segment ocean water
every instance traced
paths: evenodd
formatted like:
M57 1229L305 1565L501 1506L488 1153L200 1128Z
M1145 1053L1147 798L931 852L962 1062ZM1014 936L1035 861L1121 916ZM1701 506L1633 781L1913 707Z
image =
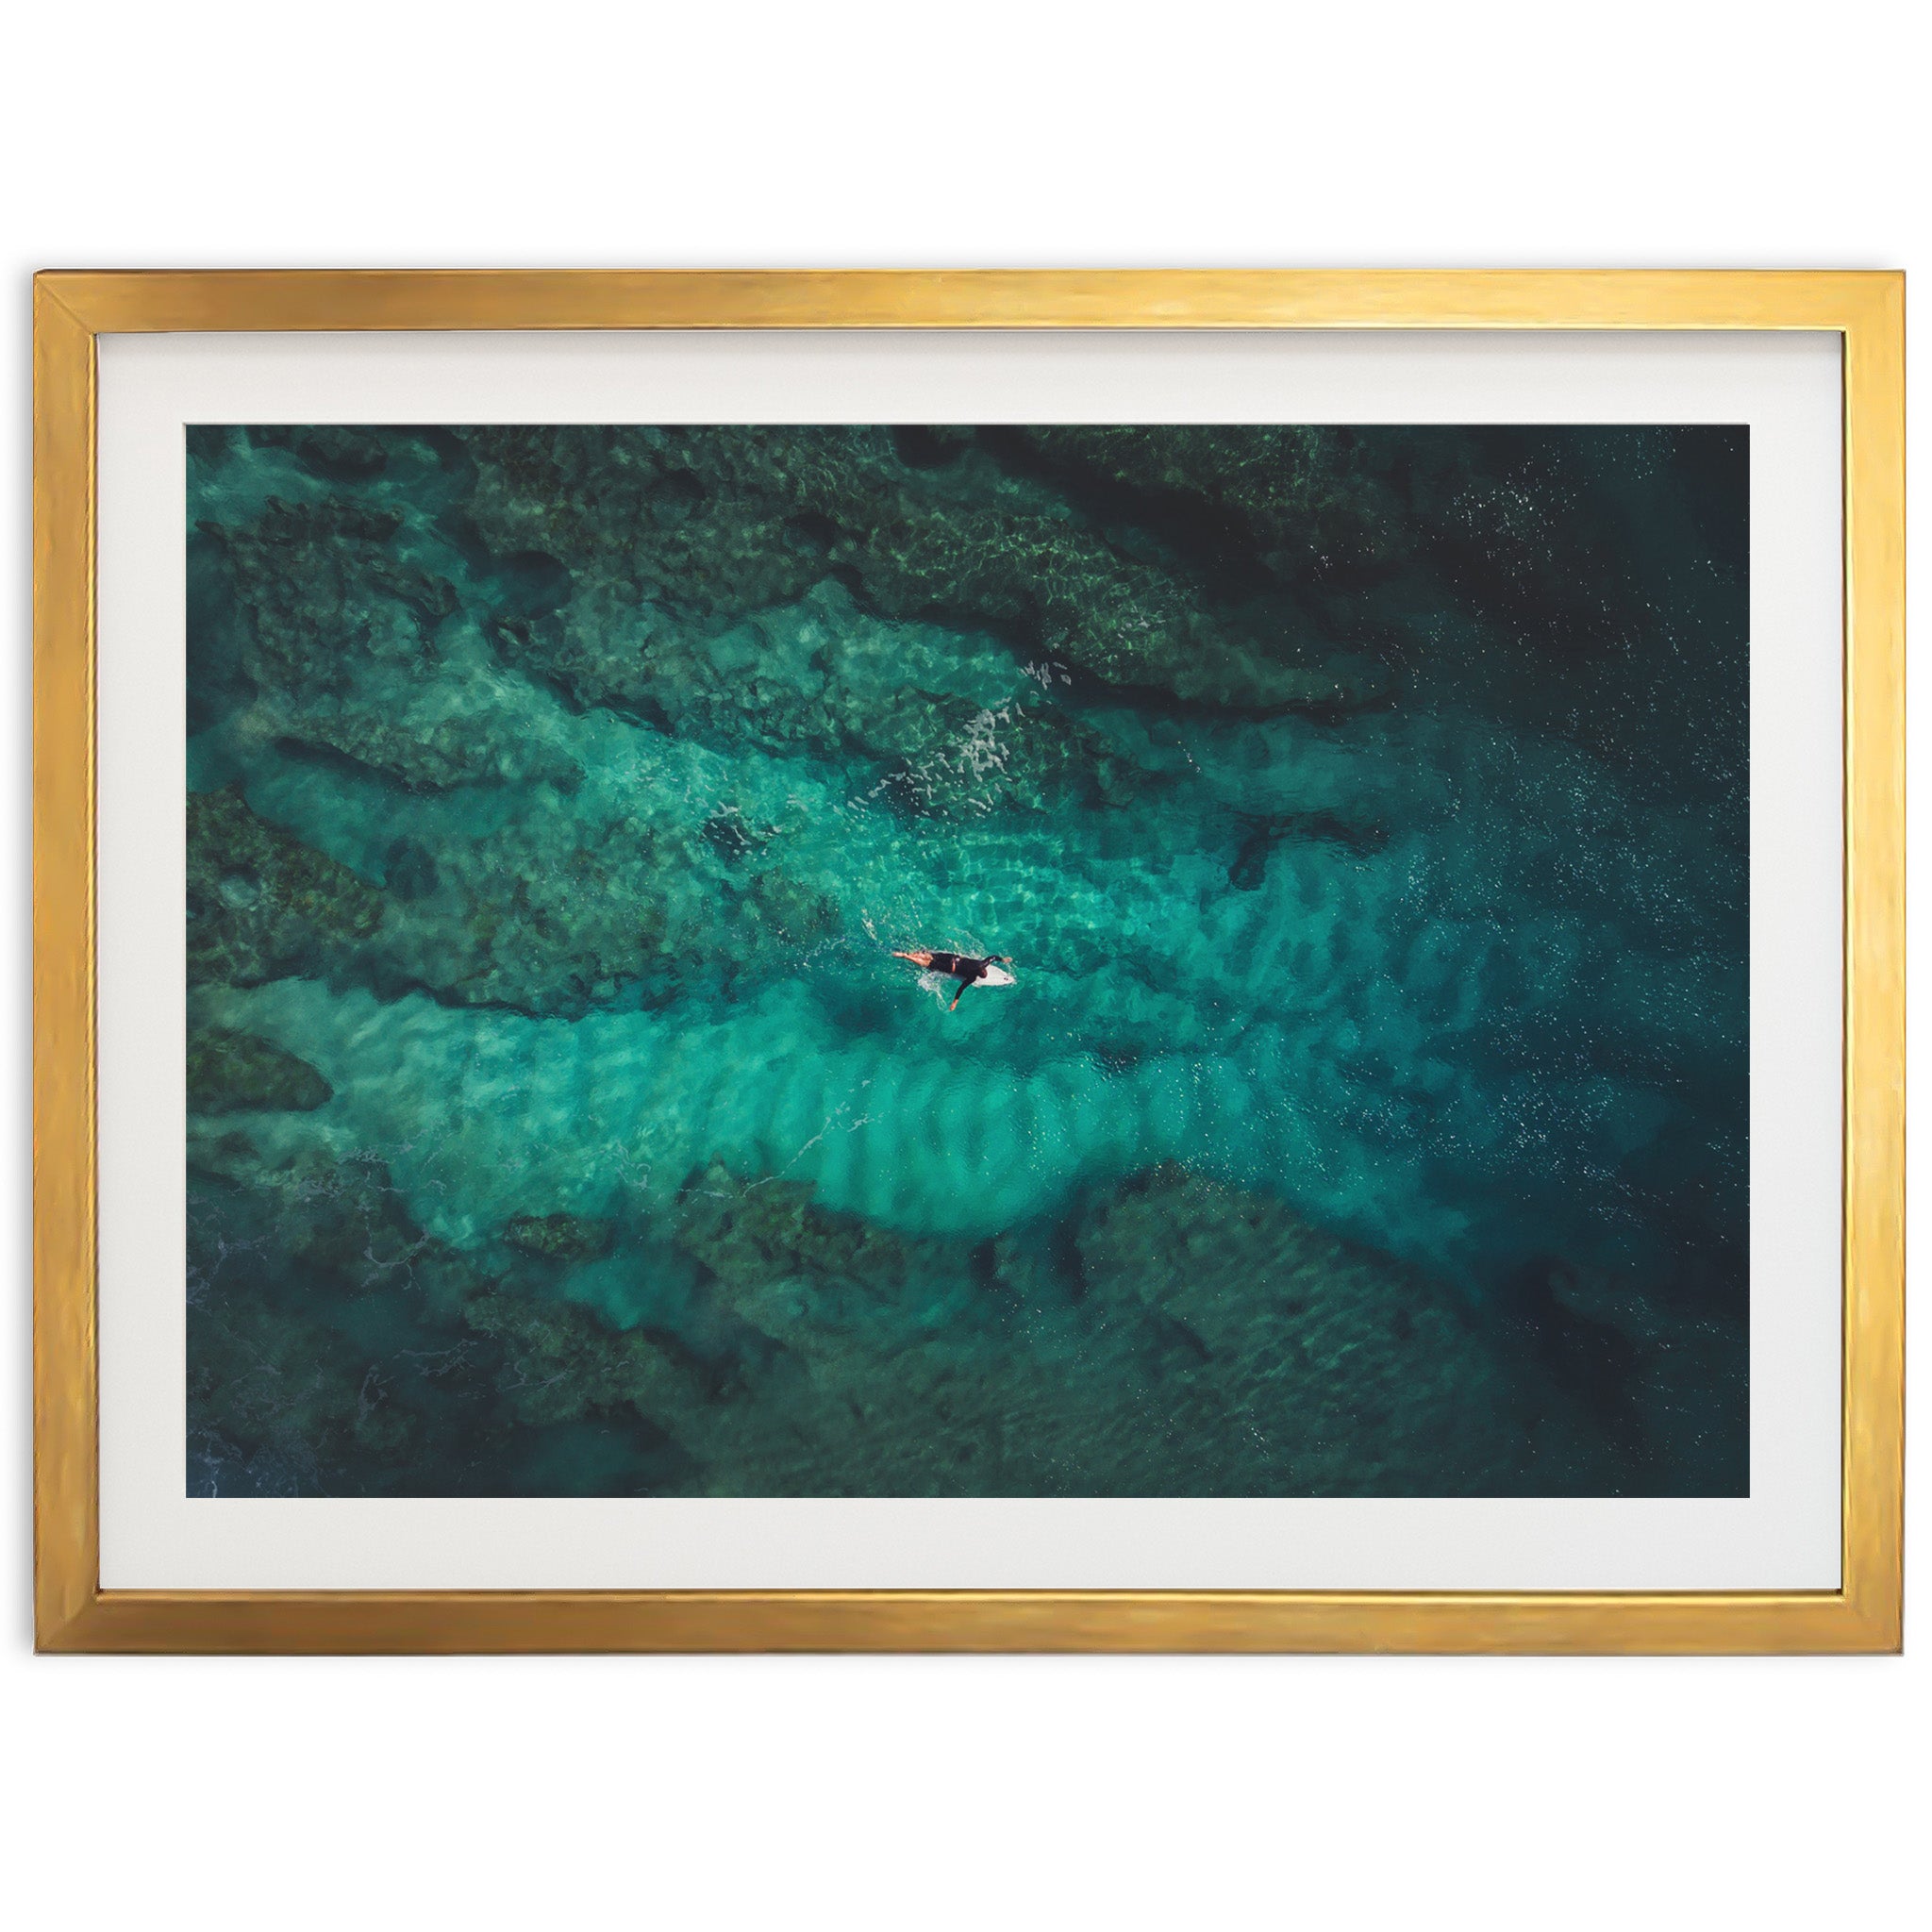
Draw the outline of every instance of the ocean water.
M1747 1489L1746 444L1726 428L212 428L190 432L189 1488L195 1494L1733 1494ZM1012 956L1015 985L965 992L891 956L914 947Z

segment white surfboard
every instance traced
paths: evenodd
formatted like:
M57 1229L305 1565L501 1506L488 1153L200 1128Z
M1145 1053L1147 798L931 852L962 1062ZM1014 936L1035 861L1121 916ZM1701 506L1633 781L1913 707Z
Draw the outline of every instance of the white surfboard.
M1009 986L1016 983L1011 973L997 964L988 966L982 977L973 984L981 986Z

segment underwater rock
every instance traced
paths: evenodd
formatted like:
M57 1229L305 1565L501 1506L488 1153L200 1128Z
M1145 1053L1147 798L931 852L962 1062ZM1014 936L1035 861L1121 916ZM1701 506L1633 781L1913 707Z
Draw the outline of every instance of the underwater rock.
M1085 724L1058 710L1010 700L995 708L913 690L874 709L874 720L898 729L877 734L903 762L886 777L886 794L910 811L940 818L981 816L1008 805L1038 812L1098 798L1119 801L1133 791L1137 775Z
M858 1286L883 1296L895 1296L964 1272L968 1265L958 1243L905 1237L858 1216L832 1212L815 1206L811 1187L776 1178L747 1182L715 1160L679 1195L676 1242L700 1261L732 1292L742 1314L749 1299L777 1284L808 1276Z
M1131 1296L1197 1336L1206 1357L1187 1379L1212 1392L1215 1408L1254 1436L1258 1457L1299 1493L1482 1493L1510 1489L1524 1437L1526 1394L1456 1294L1421 1273L1312 1226L1278 1200L1228 1188L1180 1168L1168 1165L1123 1185L1082 1226L1077 1241L1090 1292L1110 1299Z
M443 847L432 894L392 906L380 940L380 959L390 985L421 986L448 1005L509 1007L538 1014L579 1015L642 978L675 974L665 890L684 869L679 848L638 825L611 825L606 837L589 837L560 804L541 799L515 825L477 844Z
M1309 654L1304 638L1287 631L1254 637L1228 629L1208 609L1201 586L1185 574L1122 553L1098 531L988 468L917 470L901 461L889 432L872 428L468 428L461 433L479 468L466 509L485 541L500 555L538 552L564 563L594 618L590 637L608 632L612 611L656 602L675 610L740 612L793 601L828 576L841 577L884 615L988 628L1083 669L1108 685L1168 691L1184 698L1253 709L1353 707L1378 695L1385 680L1367 660ZM580 659L597 649L566 615L554 633L533 632L530 646L561 662L565 683L588 683Z
M410 1215L383 1161L366 1154L339 1158L320 1145L303 1145L289 1153L263 1152L252 1127L247 1133L192 1131L188 1154L191 1175L219 1186L215 1196L225 1208L230 1229L252 1241L265 1237L292 1265L363 1291L399 1286L432 1291L441 1306L453 1307L474 1291L473 1271L459 1253L427 1235ZM240 1243L229 1240L221 1251L237 1251Z
M327 1494L352 1471L407 1472L422 1456L420 1419L391 1401L380 1367L338 1334L264 1300L231 1295L217 1305L190 1302L187 1401L191 1493Z
M761 922L781 940L796 944L810 942L839 929L841 912L836 900L799 882L781 870L774 868L755 875L748 891Z
M321 475L339 480L363 480L381 474L388 464L388 446L379 433L344 425L258 425L249 430L249 441L257 447L282 447L291 449L302 462Z
M190 980L249 986L290 974L325 976L355 954L382 923L383 896L348 869L258 817L233 787L188 796L188 958Z
M730 1308L806 1366L803 1378L753 1380L727 1430L686 1418L680 1437L716 1482L726 1466L732 1492L773 1493L784 1478L758 1459L774 1454L832 1493L863 1492L882 1453L905 1457L906 1493L1206 1494L1471 1494L1508 1489L1524 1449L1529 1407L1507 1353L1490 1342L1450 1291L1413 1271L1312 1228L1281 1204L1165 1168L1121 1184L1076 1225L1078 1292L1073 1293L1042 1249L1002 1240L984 1257L970 1243L908 1237L813 1205L808 1189L780 1180L745 1182L714 1162L680 1197L678 1242L707 1266ZM902 1426L920 1439L916 1456L892 1441ZM929 1410L923 1432L908 1418L917 1404Z
M1006 653L990 646L962 665L957 636L926 625L889 622L858 608L841 584L827 581L793 603L752 612L722 630L605 584L583 589L566 609L546 619L501 618L491 632L506 661L558 687L578 707L603 706L671 732L727 746L870 760L881 768L894 802L934 816L976 816L1008 807L1037 810L1123 784L1122 766L1092 728L1056 705Z
M452 1485L437 1452L449 1446L427 1422L437 1401L481 1393L479 1346L447 1325L475 1287L466 1262L414 1225L379 1160L337 1160L313 1148L283 1160L265 1158L246 1133L192 1133L188 1178L188 1430L192 1493L435 1493Z
M406 903L426 898L435 891L439 883L439 874L434 857L420 841L403 837L392 841L384 854L384 888L393 897Z
M1320 559L1325 574L1393 568L1403 558L1390 554L1391 526L1400 529L1399 501L1369 469L1349 430L1311 425L1029 425L1006 432L1055 471L1137 499L1137 508L1168 508L1161 526L1212 554L1241 551L1283 577L1299 575Z
M538 1301L499 1290L484 1293L464 1308L469 1327L501 1344L504 1363L498 1385L521 1423L540 1425L572 1421L624 1407L678 1439L691 1432L690 1419L701 1413L706 1398L699 1376L643 1331L614 1332L586 1308L565 1301Z
M308 1062L254 1035L209 1026L191 1033L187 1053L187 1093L190 1111L208 1113L253 1109L308 1111L321 1107L333 1097L330 1084Z
M808 1188L778 1179L744 1180L715 1161L690 1183L678 1204L677 1242L709 1270L712 1291L732 1316L779 1345L778 1356L746 1358L729 1400L682 1414L670 1425L697 1466L692 1487L709 1494L982 1494L1077 1492L1082 1480L1155 1481L1152 1464L1118 1416L1075 1416L1053 1361L997 1339L991 1324L1012 1320L1012 1308L992 1300L970 1244L904 1237L859 1218L817 1208ZM1091 1443L1086 1455L1070 1454L1070 1427Z
M679 429L477 425L457 431L476 470L462 509L482 541L500 558L547 558L570 573L575 597L605 595L617 607L652 598L675 609L743 611L795 600L825 575L825 542L815 528L795 520L782 495L737 491L722 504L689 464L687 455L718 433Z
M295 505L272 496L254 522L202 520L197 530L218 554L238 624L226 672L245 707L234 727L245 740L272 741L350 759L412 790L435 791L464 783L532 776L575 784L575 769L554 746L512 728L499 714L502 695L464 655L466 638L482 658L481 633L471 624L450 625L462 604L452 581L398 553L401 513L330 494Z
M678 1466L663 1459L664 1426L707 1401L701 1379L678 1355L641 1333L615 1334L586 1308L533 1295L530 1285L495 1280L414 1223L381 1161L360 1157L340 1161L314 1146L282 1158L263 1154L246 1133L192 1134L189 1176L189 1441L192 1493L502 1494L492 1472L536 1446L530 1431L615 1417L621 1466L665 1480Z
M675 970L660 954L669 923L663 895L665 865L680 870L679 857L661 852L646 829L581 845L560 809L533 813L514 831L476 846L445 849L441 866L416 858L408 841L390 847L390 862L407 890L389 893L257 816L234 788L189 797L189 960L191 982L249 986L290 975L368 984L387 995L416 987L451 1005L508 1006L537 1013L579 1014L646 974ZM555 825L572 833L565 842L546 836Z
M610 1253L615 1232L614 1224L608 1220L557 1211L547 1215L515 1216L505 1228L505 1238L511 1245L527 1254L568 1262L597 1258Z
M464 1365L523 1427L550 1427L626 1411L689 1458L673 1489L713 1494L1480 1494L1519 1491L1522 1460L1548 1396L1443 1288L1414 1271L1312 1227L1282 1204L1168 1167L1129 1178L1069 1225L1065 1241L973 1243L908 1236L818 1206L803 1184L746 1180L714 1161L689 1184L676 1208L676 1243L702 1264L721 1307L777 1346L706 1369L666 1335L611 1328L589 1308L488 1280L410 1224L376 1163L335 1164L314 1156L268 1171L240 1135L199 1149L202 1170L253 1177L277 1205L264 1224L296 1280L358 1278L365 1290L406 1286L459 1319L491 1352ZM407 1457L413 1438L369 1434L366 1394L388 1391L403 1356L363 1365L335 1339L306 1337L305 1380L249 1397L238 1341L254 1316L226 1311L226 1338L200 1343L197 1425L242 1447L322 1445L310 1487L325 1487L331 1458ZM547 1258L591 1258L608 1252L608 1224L558 1214L517 1218L505 1232L514 1246ZM1566 1422L1545 1450L1585 1468L1590 1447ZM202 1261L213 1281L254 1245L244 1240Z
M235 597L251 625L251 675L279 690L341 691L351 682L357 658L407 661L420 658L435 626L458 607L451 583L396 558L389 547L402 524L401 513L334 495L293 505L273 496L253 525L203 520L197 527L225 553Z
M575 769L541 741L512 745L478 728L475 710L452 699L462 682L455 676L440 687L426 676L405 689L372 693L365 699L288 701L286 697L258 699L239 723L240 729L276 741L286 751L341 757L417 792L483 782L542 778L568 790L578 782Z

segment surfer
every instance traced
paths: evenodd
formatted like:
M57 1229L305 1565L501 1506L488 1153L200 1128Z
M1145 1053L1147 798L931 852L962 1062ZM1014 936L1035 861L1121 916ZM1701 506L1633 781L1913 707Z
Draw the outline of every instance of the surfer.
M1010 956L970 957L950 952L923 950L896 951L891 956L909 961L921 969L958 978L961 984L947 1011L956 1009L964 991L972 985L982 981L991 985L1009 985L1014 983L1011 974L1003 969L1012 963Z

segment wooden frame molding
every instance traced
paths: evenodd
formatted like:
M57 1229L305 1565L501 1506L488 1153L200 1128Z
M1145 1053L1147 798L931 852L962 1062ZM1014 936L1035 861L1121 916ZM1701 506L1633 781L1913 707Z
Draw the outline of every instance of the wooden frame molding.
M731 273L307 272L44 273L34 286L34 1371L36 1617L39 1648L61 1651L271 1652L733 1650L1641 1652L1882 1652L1898 1648L1902 1630L1904 1042L1904 282L1893 273L1193 272ZM1837 1591L1636 1593L846 1591L103 1591L99 1586L94 974L95 338L106 333L170 331L775 328L1824 330L1842 337L1844 375L1845 768L1842 1585Z

